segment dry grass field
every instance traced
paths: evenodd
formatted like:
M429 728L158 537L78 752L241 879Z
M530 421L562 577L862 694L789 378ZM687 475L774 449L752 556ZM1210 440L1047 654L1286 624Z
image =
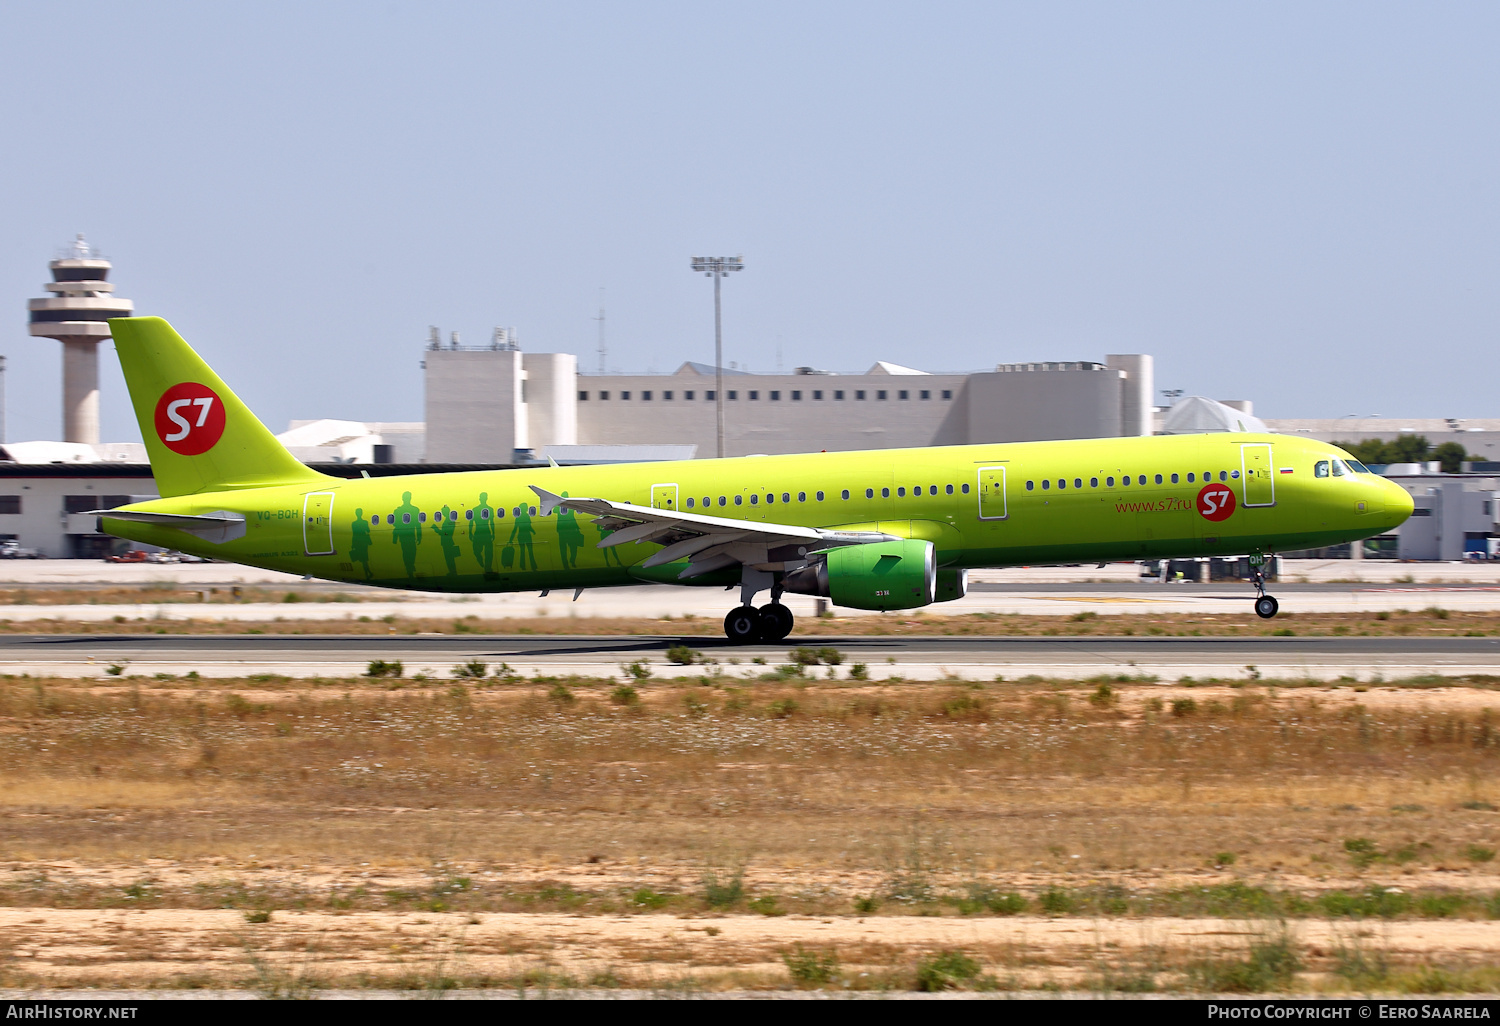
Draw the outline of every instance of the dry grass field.
M1500 785L1500 696L1491 680L1331 688L1274 682L1172 687L1132 679L878 685L826 678L793 662L754 681L703 676L635 681L564 679L240 681L3 679L0 687L0 986L249 986L276 995L333 987L935 988L1429 993L1500 990Z

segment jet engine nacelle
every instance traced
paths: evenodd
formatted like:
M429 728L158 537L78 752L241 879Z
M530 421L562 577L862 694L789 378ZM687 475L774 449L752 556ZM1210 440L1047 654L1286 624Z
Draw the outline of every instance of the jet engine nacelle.
M916 608L933 602L936 596L938 574L935 563L935 548L931 542L914 539L845 546L829 550L823 561L787 574L782 583L787 592L828 597L834 605L857 609L884 610Z

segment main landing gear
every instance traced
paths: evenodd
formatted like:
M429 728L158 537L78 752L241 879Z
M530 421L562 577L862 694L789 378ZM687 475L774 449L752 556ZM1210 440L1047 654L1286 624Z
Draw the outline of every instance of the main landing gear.
M782 586L771 573L747 567L743 573L741 587L741 605L726 616L724 624L726 636L731 643L747 644L759 641L778 643L791 633L794 623L793 613L781 602ZM757 609L752 604L756 593L767 588L771 591L771 602Z
M725 634L730 641L739 644L748 644L756 641L779 642L790 634L794 624L794 616L785 605L778 601L774 601L757 609L749 604L731 610L724 620Z
M1279 609L1279 604L1276 598L1265 593L1265 578L1263 566L1256 566L1253 572L1253 583L1257 592L1254 607L1256 614L1263 619L1269 619L1275 616Z

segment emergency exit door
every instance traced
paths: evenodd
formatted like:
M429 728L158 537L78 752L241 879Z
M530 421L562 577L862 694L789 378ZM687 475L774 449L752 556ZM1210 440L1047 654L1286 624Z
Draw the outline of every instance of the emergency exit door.
M1272 463L1272 448L1269 443L1242 444L1243 498L1243 507L1266 507L1275 505L1274 490L1274 469Z
M305 496L303 521L305 554L311 556L333 554L332 529L333 523L331 514L334 500L334 493L329 492L309 493Z
M652 486L651 499L651 504L653 508L676 511L678 507L678 484L658 484Z
M1008 518L1006 491L1006 467L1002 466L980 468L978 473L979 499L979 519L995 520Z

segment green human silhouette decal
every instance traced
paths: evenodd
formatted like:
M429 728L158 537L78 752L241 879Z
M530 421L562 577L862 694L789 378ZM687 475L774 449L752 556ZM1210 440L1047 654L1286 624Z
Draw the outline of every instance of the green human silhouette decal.
M350 561L363 565L366 581L373 577L369 562L369 552L372 539L370 525L365 518L362 507L356 510L356 517L351 526Z
M517 551L517 569L525 571L528 558L533 571L539 569L534 552L532 540L536 532L533 522L533 518L527 506L517 506L516 518L507 543L515 543Z
M393 512L393 528L392 535L393 543L400 545L407 576L414 577L416 573L417 548L422 541L419 510L412 504L412 494L408 491L403 493L403 503Z
M456 560L460 553L460 548L455 538L457 515L445 504L436 516L436 520L431 526L431 530L438 536L441 546L442 554L446 563L448 576L457 577Z
M470 541L475 559L487 574L493 572L494 514L494 510L489 506L487 493L480 493L478 506L473 509L467 527L467 535Z
M577 555L585 540L584 536L577 522L576 514L572 511L559 507L556 514L559 552L564 569L574 569L577 565ZM561 498L567 498L570 494L566 491L561 493Z

